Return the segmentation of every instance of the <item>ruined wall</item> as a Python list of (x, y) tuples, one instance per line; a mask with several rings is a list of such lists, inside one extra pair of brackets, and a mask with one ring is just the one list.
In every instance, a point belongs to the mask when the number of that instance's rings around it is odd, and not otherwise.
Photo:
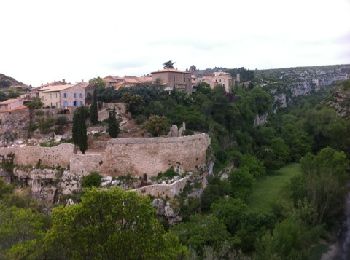
[(126, 138), (112, 139), (108, 144), (103, 157), (103, 163), (101, 169), (101, 174), (114, 176), (130, 174), (141, 176), (145, 174), (149, 176), (154, 176), (161, 172), (165, 171), (172, 166), (178, 166), (182, 168), (186, 171), (193, 171), (206, 164), (206, 152), (211, 140), (207, 134), (196, 134), (196, 135), (168, 138)]
[(145, 186), (138, 189), (132, 190), (141, 194), (146, 195), (150, 195), (154, 197), (161, 198), (173, 198), (180, 193), (181, 193), (184, 188), (190, 177), (191, 176), (187, 176), (171, 184), (157, 184)]
[(0, 147), (0, 156), (6, 156), (11, 153), (15, 154), (14, 164), (18, 165), (27, 165), (36, 166), (40, 159), (40, 165), (53, 167), (60, 166), (64, 168), (69, 168), (70, 160), (73, 156), (74, 152), (74, 148), (73, 144), (68, 143), (64, 143), (57, 146), (52, 147), (30, 146), (18, 147), (20, 146), (12, 147)]

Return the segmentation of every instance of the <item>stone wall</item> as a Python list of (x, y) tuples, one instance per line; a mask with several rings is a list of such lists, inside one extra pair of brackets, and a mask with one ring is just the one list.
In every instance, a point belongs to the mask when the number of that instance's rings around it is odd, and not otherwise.
[(103, 163), (101, 169), (101, 174), (113, 176), (124, 175), (129, 173), (133, 175), (143, 176), (145, 173), (149, 176), (156, 176), (159, 172), (163, 172), (173, 166), (180, 167), (186, 171), (194, 171), (202, 167), (206, 164), (206, 152), (210, 144), (210, 137), (206, 134), (196, 134), (196, 135), (168, 138), (126, 138), (112, 139), (107, 146), (103, 158)]
[(69, 168), (70, 160), (73, 156), (74, 152), (74, 148), (73, 144), (68, 143), (64, 143), (57, 146), (51, 147), (32, 146), (28, 146), (18, 147), (20, 146), (12, 147), (0, 147), (0, 156), (6, 156), (11, 153), (15, 154), (14, 164), (18, 165), (28, 165), (35, 166), (39, 163), (41, 165), (52, 167), (60, 166), (63, 168)]
[(86, 155), (80, 154), (74, 154), (70, 161), (70, 172), (74, 174), (76, 174), (80, 176), (85, 176), (94, 171), (101, 172), (102, 172), (103, 159), (103, 155), (101, 154), (84, 154)]
[(0, 148), (0, 156), (6, 156), (11, 153), (15, 153), (15, 159), (14, 163), (17, 165), (28, 165), (35, 166), (39, 163), (43, 166), (69, 168), (73, 174), (84, 175), (88, 174), (93, 171), (99, 171), (102, 175), (115, 176), (120, 176), (129, 174), (139, 176), (156, 176), (159, 172), (163, 172), (172, 167), (180, 168), (185, 171), (194, 171), (206, 165), (206, 152), (210, 143), (209, 135), (205, 134), (198, 134), (189, 136), (166, 138), (119, 138), (108, 141), (105, 152), (98, 153), (74, 154), (74, 144), (66, 143), (51, 147), (31, 146)]
[(181, 193), (184, 188), (190, 177), (191, 176), (187, 176), (171, 184), (157, 184), (145, 186), (134, 190), (135, 191), (141, 194), (146, 195), (150, 195), (157, 198), (165, 198), (163, 199), (169, 198), (173, 198), (177, 195)]

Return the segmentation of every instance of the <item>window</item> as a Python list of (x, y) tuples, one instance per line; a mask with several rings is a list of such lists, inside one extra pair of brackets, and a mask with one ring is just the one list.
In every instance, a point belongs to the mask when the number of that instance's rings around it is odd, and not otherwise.
[(74, 93), (74, 98), (78, 97), (77, 96), (77, 93)]
[(219, 79), (219, 82), (221, 82), (221, 79)]
[(79, 93), (79, 98), (82, 98), (83, 97), (82, 93)]
[(83, 102), (81, 100), (80, 102), (80, 106), (83, 106)]
[(63, 98), (67, 98), (67, 93), (63, 93)]
[(68, 102), (66, 101), (64, 101), (64, 107), (68, 107)]

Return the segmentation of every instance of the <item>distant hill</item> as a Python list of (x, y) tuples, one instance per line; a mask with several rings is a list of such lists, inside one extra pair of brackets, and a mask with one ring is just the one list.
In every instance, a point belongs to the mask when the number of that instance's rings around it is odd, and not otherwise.
[(11, 77), (3, 74), (0, 74), (0, 88), (1, 90), (8, 89), (12, 87), (20, 88), (24, 89), (28, 89), (29, 87), (29, 86), (23, 83), (18, 81)]

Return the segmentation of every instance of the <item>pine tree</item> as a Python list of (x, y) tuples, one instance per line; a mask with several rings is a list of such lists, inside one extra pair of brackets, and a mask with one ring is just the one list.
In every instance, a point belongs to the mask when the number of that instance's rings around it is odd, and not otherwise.
[(94, 90), (93, 94), (93, 98), (92, 103), (90, 107), (90, 121), (92, 125), (94, 125), (98, 124), (98, 112), (97, 101), (97, 97), (96, 90)]
[(87, 112), (85, 107), (79, 107), (75, 112), (74, 114), (73, 121), (72, 135), (74, 144), (78, 146), (82, 153), (85, 154), (86, 149), (87, 150), (88, 146), (87, 139), (88, 141), (87, 134), (87, 129), (85, 121), (87, 116)]
[(119, 120), (117, 120), (116, 115), (115, 109), (113, 109), (109, 114), (109, 121), (108, 119), (109, 126), (108, 130), (110, 137), (115, 138), (119, 135), (120, 131)]

